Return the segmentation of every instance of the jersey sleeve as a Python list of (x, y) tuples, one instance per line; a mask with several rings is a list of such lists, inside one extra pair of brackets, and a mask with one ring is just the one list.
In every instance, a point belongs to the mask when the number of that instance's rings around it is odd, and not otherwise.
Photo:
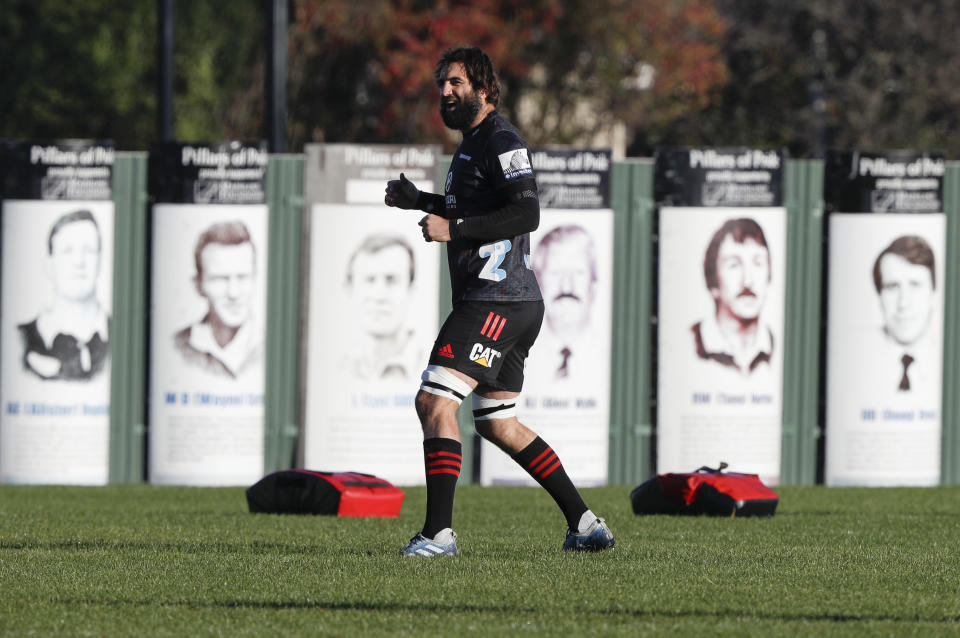
[(492, 137), (484, 152), (484, 166), (487, 178), (497, 194), (497, 207), (488, 213), (450, 221), (450, 231), (452, 239), (463, 238), (486, 240), (504, 239), (533, 231), (539, 226), (539, 203), (537, 187), (528, 149), (522, 139), (509, 131), (500, 131)]
[(415, 206), (415, 208), (424, 212), (436, 214), (441, 216), (445, 216), (445, 209), (444, 198), (442, 195), (420, 191)]

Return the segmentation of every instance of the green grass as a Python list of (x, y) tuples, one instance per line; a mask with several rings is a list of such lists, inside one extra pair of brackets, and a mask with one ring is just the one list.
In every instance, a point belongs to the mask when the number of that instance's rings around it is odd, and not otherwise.
[(0, 635), (188, 636), (371, 635), (585, 636), (634, 635), (713, 636), (960, 635), (960, 488), (910, 489), (780, 488), (781, 504), (774, 519), (635, 517), (630, 510), (627, 487), (584, 490), (589, 505), (608, 520), (617, 537), (616, 548), (594, 556), (561, 553), (564, 522), (549, 497), (537, 489), (460, 487), (455, 518), (461, 557), (437, 559), (401, 559), (396, 552), (422, 524), (424, 489), (410, 489), (398, 519), (339, 519), (331, 517), (256, 515), (247, 514), (243, 489), (166, 488), (141, 485), (94, 488), (0, 486)]

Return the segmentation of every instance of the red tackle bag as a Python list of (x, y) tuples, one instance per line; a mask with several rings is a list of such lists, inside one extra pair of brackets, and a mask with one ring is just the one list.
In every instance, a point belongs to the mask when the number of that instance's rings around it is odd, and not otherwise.
[(397, 517), (401, 509), (404, 493), (387, 481), (372, 475), (353, 472), (320, 472), (292, 469), (269, 474), (245, 491), (250, 512), (257, 513), (318, 514), (346, 517)]
[(753, 516), (773, 517), (778, 503), (778, 495), (762, 483), (756, 474), (724, 473), (727, 464), (722, 462), (719, 469), (712, 469), (705, 466), (691, 473), (671, 473), (659, 475), (643, 483), (631, 492), (630, 498), (634, 514), (656, 514), (707, 515), (736, 517)]

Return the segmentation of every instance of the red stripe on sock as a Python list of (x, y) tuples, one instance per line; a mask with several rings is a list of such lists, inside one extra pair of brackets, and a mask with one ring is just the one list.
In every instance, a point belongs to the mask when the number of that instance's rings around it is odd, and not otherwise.
[(549, 468), (540, 475), (540, 479), (544, 479), (550, 475), (550, 474), (563, 464), (561, 462), (558, 458), (556, 463)]
[(534, 466), (542, 459), (548, 454), (552, 452), (552, 449), (548, 447), (548, 448), (530, 462), (527, 466), (532, 468)]
[(532, 468), (534, 473), (540, 474), (544, 468), (557, 459), (556, 453), (553, 453), (548, 457), (541, 463), (537, 466)]
[(453, 468), (460, 469), (461, 463), (457, 461), (436, 461), (425, 464), (427, 468), (444, 467), (448, 467)]
[(458, 460), (462, 460), (462, 455), (450, 452), (442, 451), (438, 451), (424, 455), (429, 459), (439, 457), (449, 457), (454, 458)]
[(445, 468), (438, 468), (436, 469), (432, 469), (427, 471), (427, 475), (439, 474), (444, 473), (453, 475), (458, 477), (460, 472), (457, 470)]

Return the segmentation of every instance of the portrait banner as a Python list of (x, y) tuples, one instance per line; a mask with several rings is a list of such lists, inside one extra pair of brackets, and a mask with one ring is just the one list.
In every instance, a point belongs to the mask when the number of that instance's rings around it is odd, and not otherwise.
[(898, 213), (892, 214), (832, 213), (829, 217), (825, 458), (825, 480), (828, 485), (894, 486), (940, 484), (941, 456), (943, 337), (946, 242), (946, 215), (935, 213)]
[(655, 199), (661, 206), (682, 207), (769, 207), (782, 205), (782, 189), (785, 158), (783, 153), (778, 151), (735, 147), (731, 148), (665, 148), (657, 150), (655, 158)]
[[(613, 210), (564, 210), (547, 208), (542, 210), (539, 228), (531, 236), (531, 261), (544, 298), (545, 313), (541, 330), (526, 362), (523, 389), (518, 399), (517, 413), (520, 421), (541, 435), (557, 453), (571, 479), (579, 486), (606, 484), (608, 475), (613, 262)], [(484, 439), (481, 450), (481, 482), (486, 485), (508, 484), (535, 485), (534, 481), (515, 461)]]
[[(101, 485), (107, 483), (109, 466), (110, 366), (109, 349), (113, 291), (114, 202), (107, 200), (69, 201), (4, 200), (2, 208), (2, 282), (0, 286), (0, 344), (0, 406), (0, 481), (10, 483)], [(70, 192), (90, 192), (75, 184), (65, 188)]]
[(149, 481), (156, 484), (202, 485), (248, 485), (263, 477), (264, 468), (264, 429), (266, 286), (268, 207), (262, 205), (166, 204), (153, 205), (151, 287), (149, 451)]
[(385, 181), (380, 183), (381, 205), (315, 204), (310, 205), (310, 258), (306, 336), (306, 385), (304, 439), (304, 466), (321, 471), (351, 471), (373, 474), (399, 485), (424, 484), (422, 433), (413, 403), (438, 329), (440, 248), (436, 243), (425, 243), (417, 223), (423, 213), (387, 208), (382, 203)]
[(727, 461), (731, 471), (754, 473), (769, 484), (779, 483), (781, 442), (786, 249), (786, 210), (782, 208), (708, 208), (662, 207), (659, 219), (659, 266), (657, 456), (657, 472), (688, 472)]

